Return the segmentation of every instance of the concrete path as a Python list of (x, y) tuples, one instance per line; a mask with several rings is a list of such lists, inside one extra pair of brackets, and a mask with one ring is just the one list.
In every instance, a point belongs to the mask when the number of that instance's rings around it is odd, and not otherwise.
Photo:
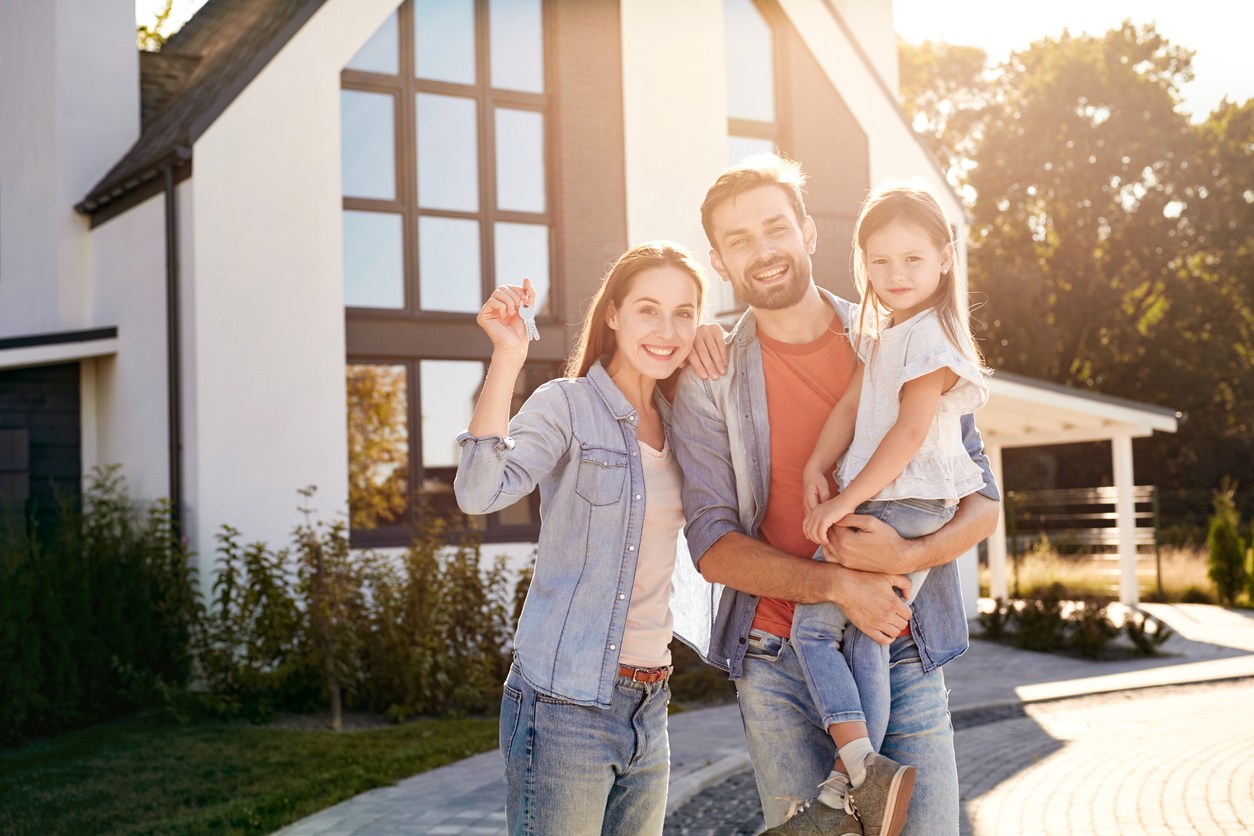
[[(968, 653), (945, 667), (957, 737), (966, 834), (1252, 832), (1254, 817), (1250, 751), (1254, 749), (1254, 713), (1248, 709), (1254, 685), (1217, 686), (1213, 683), (1254, 679), (1254, 614), (1202, 605), (1145, 605), (1143, 609), (1167, 622), (1177, 633), (1164, 648), (1171, 656), (1115, 662), (1091, 662), (1052, 654), (1032, 653), (976, 640)], [(278, 831), (285, 836), (369, 836), (387, 834), (499, 834), (504, 832), (503, 764), (499, 751), (491, 751), (353, 798)], [(674, 714), (670, 719), (672, 762), (667, 834), (751, 832), (759, 813), (737, 708), (731, 705)], [(1191, 770), (1187, 791), (1178, 792), (1162, 746), (1168, 738), (1186, 746), (1191, 740), (1229, 766)], [(747, 811), (727, 810), (745, 824), (729, 830), (696, 814), (705, 796), (738, 798)], [(1094, 778), (1103, 757), (1136, 777), (1113, 786)], [(1098, 791), (1114, 812), (1085, 820)], [(1192, 716), (1197, 724), (1172, 723), (1170, 738), (1153, 721)], [(1206, 682), (1202, 690), (1135, 691)], [(1172, 821), (1197, 823), (1159, 826), (1172, 804)], [(1047, 751), (1022, 744), (1025, 739), (1038, 740)], [(1068, 732), (1079, 725), (1093, 733)]]

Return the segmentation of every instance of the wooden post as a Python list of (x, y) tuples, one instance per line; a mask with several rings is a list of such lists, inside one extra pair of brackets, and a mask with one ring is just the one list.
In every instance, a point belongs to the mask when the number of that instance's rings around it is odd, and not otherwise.
[(1003, 499), (996, 529), (988, 542), (988, 555), (990, 578), (990, 595), (994, 600), (1007, 598), (1006, 547), (1006, 527), (1005, 516), (1007, 512), (1007, 504), (1004, 500), (1007, 488), (1004, 482), (1002, 470), (1002, 448), (995, 443), (986, 447), (986, 452), (993, 475), (1001, 491)]
[(1120, 602), (1133, 607), (1139, 603), (1139, 587), (1137, 573), (1137, 552), (1132, 441), (1130, 435), (1114, 436), (1111, 441), (1114, 479), (1116, 491), (1116, 519), (1119, 536), (1118, 550), (1120, 569)]

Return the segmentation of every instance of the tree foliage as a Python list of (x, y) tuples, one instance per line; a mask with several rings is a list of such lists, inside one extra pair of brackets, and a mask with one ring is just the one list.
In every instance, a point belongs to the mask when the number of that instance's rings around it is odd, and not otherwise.
[(977, 53), (937, 43), (902, 48), (901, 77), (906, 106), (970, 204), (969, 279), (976, 298), (987, 302), (974, 321), (990, 366), (1095, 392), (1176, 408), (1188, 415), (1177, 435), (1156, 437), (1139, 444), (1138, 478), (1167, 485), (1216, 486), (1224, 475), (1254, 472), (1254, 262), (1250, 255), (1254, 224), (1254, 101), (1239, 105), (1225, 102), (1203, 122), (1194, 125), (1180, 108), (1180, 87), (1192, 79), (1192, 53), (1162, 37), (1153, 26), (1125, 24), (1100, 36), (1067, 34), (1036, 42), (993, 69), (976, 69)]

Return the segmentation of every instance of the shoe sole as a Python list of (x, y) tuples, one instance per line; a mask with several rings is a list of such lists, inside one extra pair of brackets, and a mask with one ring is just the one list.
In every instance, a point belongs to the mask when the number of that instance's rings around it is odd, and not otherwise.
[(906, 823), (909, 803), (916, 780), (916, 767), (906, 765), (902, 767), (895, 775), (891, 784), (885, 809), (883, 822), (881, 826), (881, 836), (899, 836)]

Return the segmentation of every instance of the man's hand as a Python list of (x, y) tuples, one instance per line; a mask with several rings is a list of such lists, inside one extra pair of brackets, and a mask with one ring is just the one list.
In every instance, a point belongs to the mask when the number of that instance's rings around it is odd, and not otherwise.
[(906, 573), (917, 569), (910, 554), (912, 541), (901, 537), (891, 526), (874, 516), (857, 514), (849, 514), (838, 521), (828, 533), (828, 541), (824, 546), (825, 558), (828, 562), (837, 563), (847, 568), (868, 572)]
[(912, 613), (911, 609), (899, 596), (896, 590), (901, 590), (902, 595), (909, 596), (911, 584), (908, 578), (898, 575), (850, 570), (843, 567), (832, 567), (839, 572), (836, 601), (849, 621), (871, 639), (880, 644), (887, 645), (900, 635), (907, 625)]
[(729, 354), (725, 341), (727, 332), (718, 323), (708, 323), (698, 326), (692, 349), (686, 361), (693, 369), (699, 378), (715, 380), (726, 374)]

